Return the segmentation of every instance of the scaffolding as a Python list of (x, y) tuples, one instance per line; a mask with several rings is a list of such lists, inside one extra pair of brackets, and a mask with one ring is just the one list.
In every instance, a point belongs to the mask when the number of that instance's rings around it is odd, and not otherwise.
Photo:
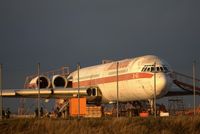
[(185, 111), (185, 105), (184, 107), (183, 97), (171, 97), (173, 98), (169, 98), (168, 101), (168, 110), (171, 116), (172, 115), (183, 115)]

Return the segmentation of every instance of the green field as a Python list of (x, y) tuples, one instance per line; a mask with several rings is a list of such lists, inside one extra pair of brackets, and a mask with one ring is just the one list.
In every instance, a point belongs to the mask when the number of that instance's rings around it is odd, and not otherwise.
[(154, 117), (144, 118), (137, 117), (131, 118), (109, 118), (87, 119), (80, 119), (79, 121), (76, 119), (67, 119), (69, 120), (63, 119), (12, 119), (0, 121), (0, 134), (41, 134), (45, 133), (52, 134), (105, 134), (155, 134), (153, 133), (160, 134), (200, 134), (200, 116), (181, 116), (177, 117), (169, 117), (161, 118), (159, 117), (155, 119)]

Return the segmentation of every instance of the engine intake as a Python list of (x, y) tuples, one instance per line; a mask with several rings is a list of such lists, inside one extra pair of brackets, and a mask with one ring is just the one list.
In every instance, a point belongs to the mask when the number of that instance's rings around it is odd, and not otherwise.
[[(39, 88), (49, 88), (51, 84), (49, 78), (48, 78), (45, 76), (41, 75), (41, 76), (38, 77), (38, 76), (32, 79), (29, 84), (29, 88), (37, 88), (38, 86), (39, 84), (40, 85)], [(38, 85), (38, 78), (40, 81), (40, 82)]]
[(54, 75), (52, 79), (52, 86), (53, 88), (60, 87), (66, 88), (67, 86), (67, 80), (64, 76), (58, 75)]
[(97, 96), (98, 95), (97, 92), (97, 88), (88, 88), (87, 91), (88, 96)]

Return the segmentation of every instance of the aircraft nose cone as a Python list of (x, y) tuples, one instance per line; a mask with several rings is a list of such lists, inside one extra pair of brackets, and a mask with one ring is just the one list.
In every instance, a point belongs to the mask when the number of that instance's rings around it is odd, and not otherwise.
[(157, 73), (156, 76), (156, 96), (159, 97), (165, 95), (167, 92), (172, 83), (172, 81), (168, 75), (166, 74), (161, 73)]

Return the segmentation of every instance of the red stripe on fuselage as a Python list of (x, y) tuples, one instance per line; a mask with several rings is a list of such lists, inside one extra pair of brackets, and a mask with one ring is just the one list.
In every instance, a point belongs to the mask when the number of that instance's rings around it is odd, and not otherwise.
[[(102, 84), (116, 82), (117, 78), (116, 76), (107, 76), (109, 77), (95, 78), (97, 79), (84, 80), (80, 80), (79, 85), (80, 83), (80, 87), (84, 87), (88, 86), (88, 87), (90, 86), (94, 86), (98, 84)], [(150, 78), (154, 75), (153, 74), (147, 73), (131, 73), (127, 74), (123, 74), (118, 76), (118, 80), (121, 81), (129, 80), (134, 79), (149, 78)], [(78, 87), (78, 82), (73, 82), (73, 86), (74, 88)]]

